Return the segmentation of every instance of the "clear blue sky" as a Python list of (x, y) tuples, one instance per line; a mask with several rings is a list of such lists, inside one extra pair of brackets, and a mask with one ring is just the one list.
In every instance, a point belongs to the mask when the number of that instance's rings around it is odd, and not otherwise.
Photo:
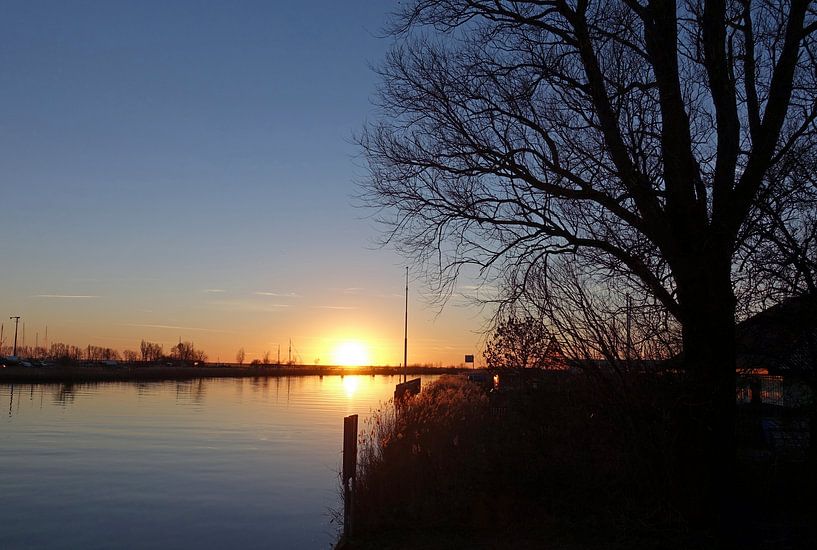
[[(135, 349), (141, 337), (171, 345), (180, 338), (198, 343), (213, 359), (232, 360), (238, 347), (245, 346), (248, 361), (292, 337), (301, 360), (331, 362), (331, 352), (344, 340), (364, 341), (374, 362), (397, 364), (402, 356), (402, 259), (389, 250), (374, 250), (375, 227), (353, 203), (355, 180), (364, 175), (351, 137), (374, 112), (371, 101), (377, 79), (368, 66), (381, 60), (390, 40), (378, 37), (393, 3), (353, 1), (288, 2), (5, 1), (0, 10), (0, 309), (8, 343), (9, 315), (23, 315), (29, 346), (49, 325), (49, 340)], [(441, 316), (412, 299), (413, 361), (455, 363), (478, 346), (481, 319), (474, 310), (452, 307)]]

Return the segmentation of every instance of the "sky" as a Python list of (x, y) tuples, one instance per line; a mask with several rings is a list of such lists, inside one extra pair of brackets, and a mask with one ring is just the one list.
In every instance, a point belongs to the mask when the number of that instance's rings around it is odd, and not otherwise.
[(27, 345), (49, 341), (137, 350), (142, 339), (164, 344), (166, 351), (181, 339), (205, 350), (210, 360), (234, 361), (238, 348), (245, 348), (247, 362), (269, 353), (286, 359), (291, 338), (294, 360), (335, 364), (350, 350), (374, 364), (402, 363), (405, 266), (410, 265), (409, 363), (461, 364), (464, 354), (479, 353), (485, 314), (456, 295), (442, 311), (431, 300), (418, 268), (389, 249), (376, 247), (379, 231), (369, 211), (355, 205), (356, 185), (366, 174), (352, 136), (377, 114), (372, 101), (377, 81), (372, 69), (392, 43), (381, 32), (393, 2), (337, 1), (294, 2), (4, 1), (0, 5), (0, 311), (6, 346), (14, 336), (9, 316), (20, 315)]

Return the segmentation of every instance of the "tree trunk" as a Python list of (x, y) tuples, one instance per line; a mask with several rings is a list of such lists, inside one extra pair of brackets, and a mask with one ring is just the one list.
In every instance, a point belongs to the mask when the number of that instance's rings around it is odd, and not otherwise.
[[(811, 397), (809, 421), (809, 445), (807, 457), (810, 471), (814, 472), (817, 471), (817, 380), (814, 374), (807, 375), (807, 384), (812, 397)], [(811, 364), (811, 369), (817, 369), (817, 364)], [(817, 356), (813, 356), (812, 361), (817, 361)]]
[(734, 472), (735, 462), (735, 369), (736, 365), (735, 344), (735, 300), (731, 282), (731, 254), (708, 254), (695, 259), (693, 267), (678, 278), (678, 296), (683, 316), (682, 320), (685, 376), (685, 391), (681, 412), (680, 487), (690, 517), (695, 523), (704, 522), (717, 531), (727, 546), (735, 531), (734, 493), (736, 485)]

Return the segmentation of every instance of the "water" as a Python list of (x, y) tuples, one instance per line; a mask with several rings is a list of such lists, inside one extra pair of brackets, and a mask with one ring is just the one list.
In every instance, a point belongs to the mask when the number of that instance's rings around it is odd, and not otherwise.
[[(338, 474), (341, 465), (342, 417), (351, 414), (366, 416), (392, 395), (398, 376), (316, 376), (248, 379), (221, 379), (148, 383), (110, 383), (94, 385), (0, 385), (0, 548), (330, 548), (339, 528), (331, 521), (333, 509), (339, 509)], [(435, 377), (423, 377), (424, 384)]]

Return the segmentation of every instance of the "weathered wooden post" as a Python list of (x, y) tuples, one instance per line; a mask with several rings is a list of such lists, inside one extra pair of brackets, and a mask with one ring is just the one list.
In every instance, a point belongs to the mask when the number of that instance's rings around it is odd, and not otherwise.
[(356, 478), (357, 454), (357, 443), (358, 415), (354, 414), (344, 418), (343, 459), (343, 466), (342, 477), (344, 492), (344, 537), (351, 537), (353, 532), (352, 515), (354, 500), (354, 482)]
[(394, 401), (396, 406), (399, 406), (406, 399), (420, 393), (421, 389), (421, 378), (417, 378), (396, 385), (394, 395)]

